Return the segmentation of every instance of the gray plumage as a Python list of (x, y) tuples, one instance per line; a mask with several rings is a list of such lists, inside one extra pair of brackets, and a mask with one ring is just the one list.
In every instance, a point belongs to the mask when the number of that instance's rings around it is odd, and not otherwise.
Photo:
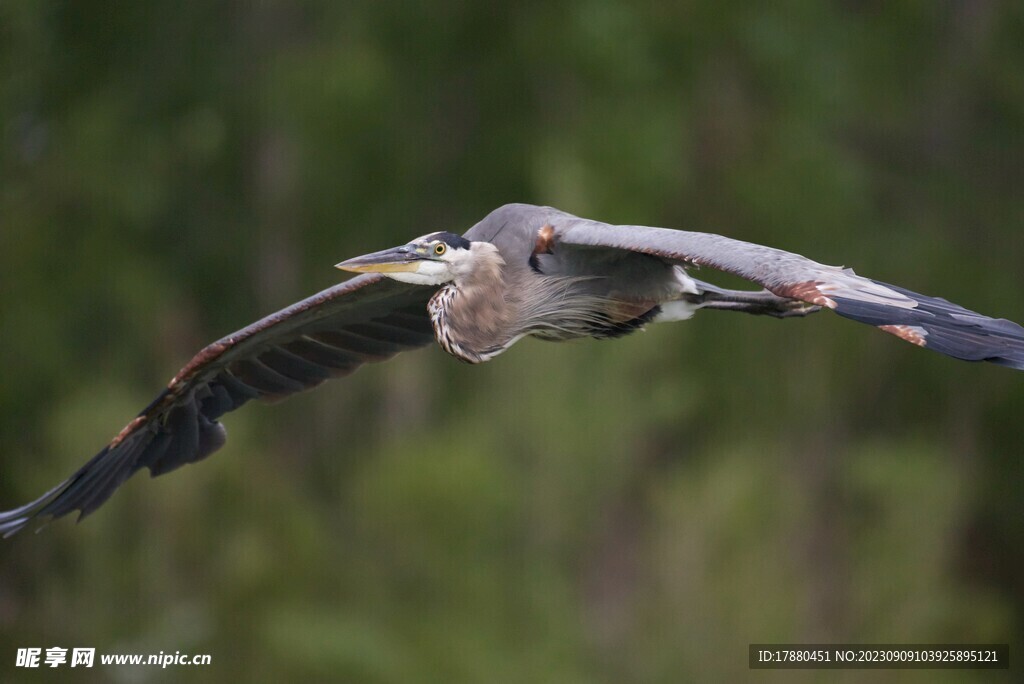
[[(498, 208), (461, 236), (448, 233), (431, 233), (404, 246), (339, 263), (348, 270), (372, 271), (326, 290), (225, 337), (200, 351), (153, 401), (105, 447), (73, 475), (30, 504), (0, 514), (0, 533), (7, 537), (35, 521), (43, 522), (78, 510), (83, 517), (102, 504), (129, 477), (144, 466), (155, 476), (207, 457), (226, 443), (226, 434), (219, 418), (250, 400), (277, 398), (310, 388), (330, 378), (347, 375), (362, 365), (437, 341), (448, 353), (471, 363), (489, 360), (526, 335), (552, 340), (625, 335), (652, 322), (686, 319), (702, 307), (781, 317), (802, 316), (827, 307), (848, 318), (873, 325), (914, 344), (957, 358), (1024, 369), (1024, 327), (1003, 319), (992, 319), (949, 302), (856, 275), (852, 270), (821, 264), (792, 253), (711, 234), (638, 226), (616, 226), (579, 218), (552, 208), (515, 204)], [(753, 292), (726, 290), (695, 279), (686, 270), (707, 266), (746, 278), (765, 289)]]

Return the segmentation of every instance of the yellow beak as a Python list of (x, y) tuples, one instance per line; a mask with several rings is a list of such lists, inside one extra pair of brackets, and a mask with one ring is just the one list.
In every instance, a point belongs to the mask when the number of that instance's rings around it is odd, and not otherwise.
[(422, 260), (422, 256), (409, 246), (402, 246), (373, 253), (344, 261), (335, 265), (337, 269), (353, 272), (363, 273), (368, 272), (414, 272), (418, 270), (419, 266), (418, 262)]

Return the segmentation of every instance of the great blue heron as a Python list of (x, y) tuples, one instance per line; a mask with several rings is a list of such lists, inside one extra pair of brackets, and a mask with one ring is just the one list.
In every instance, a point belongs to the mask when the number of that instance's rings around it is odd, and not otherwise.
[[(904, 340), (956, 358), (1024, 369), (1024, 328), (1008, 320), (989, 318), (951, 303), (856, 275), (852, 270), (820, 264), (796, 254), (710, 234), (640, 226), (616, 226), (580, 218), (552, 208), (511, 203), (492, 212), (462, 236), (446, 232), (431, 233), (399, 247), (341, 262), (337, 268), (364, 273), (256, 322), (204, 348), (176, 374), (167, 387), (105, 447), (73, 475), (30, 504), (0, 514), (0, 533), (8, 536), (30, 524), (80, 511), (79, 519), (97, 508), (133, 473), (146, 466), (154, 477), (207, 457), (223, 445), (227, 436), (218, 418), (254, 398), (277, 398), (314, 387), (329, 378), (350, 374), (363, 363), (382, 360), (436, 340), (445, 351), (470, 364), (488, 361), (527, 335), (550, 340), (623, 336), (653, 322), (685, 320), (703, 307), (782, 317), (802, 316), (827, 307), (848, 318), (873, 325)], [(737, 275), (766, 288), (755, 292), (726, 290), (692, 278), (686, 269), (706, 266)]]

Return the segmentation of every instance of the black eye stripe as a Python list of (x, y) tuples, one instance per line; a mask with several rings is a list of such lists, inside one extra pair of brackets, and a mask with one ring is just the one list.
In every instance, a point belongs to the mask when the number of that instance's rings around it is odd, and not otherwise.
[(449, 232), (438, 232), (425, 237), (445, 244), (449, 247), (457, 249), (470, 249), (470, 241), (459, 235)]

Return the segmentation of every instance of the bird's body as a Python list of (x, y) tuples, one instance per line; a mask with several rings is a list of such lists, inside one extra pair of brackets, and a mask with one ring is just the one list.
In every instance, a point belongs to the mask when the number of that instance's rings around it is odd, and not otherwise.
[[(451, 280), (440, 282), (436, 277), (390, 273), (397, 280), (427, 285), (441, 285), (428, 304), (433, 330), (440, 347), (460, 360), (475, 363), (490, 360), (527, 335), (554, 342), (587, 337), (599, 338), (616, 337), (638, 330), (649, 322), (687, 319), (703, 304), (706, 294), (682, 267), (643, 253), (615, 250), (554, 251), (546, 241), (553, 222), (573, 217), (553, 209), (537, 207), (526, 216), (519, 210), (523, 205), (511, 205), (495, 212), (461, 236), (438, 232), (420, 238), (427, 242), (442, 240), (453, 257)], [(779, 300), (780, 312), (814, 308)], [(355, 258), (342, 268), (364, 270)]]
[[(429, 301), (428, 308), (435, 337), (442, 349), (463, 361), (477, 363), (490, 360), (527, 335), (554, 342), (585, 337), (609, 337), (631, 332), (659, 312), (658, 300), (650, 294), (633, 297), (616, 289), (599, 276), (562, 275), (552, 262), (530, 265), (531, 254), (513, 255), (507, 260), (492, 242), (473, 242), (468, 258), (472, 260), (473, 268), (442, 285)], [(673, 277), (673, 269), (658, 268), (660, 278), (655, 286), (661, 297), (675, 297), (684, 285)]]
[[(352, 372), (364, 363), (381, 360), (435, 341), (448, 353), (471, 364), (490, 360), (527, 335), (554, 341), (585, 337), (604, 338), (625, 335), (653, 322), (685, 320), (704, 307), (780, 317), (803, 316), (825, 308), (952, 357), (1024, 369), (1024, 328), (1007, 320), (989, 318), (949, 302), (858, 276), (852, 270), (823, 265), (792, 253), (709, 234), (639, 226), (615, 226), (579, 218), (552, 208), (517, 204), (500, 207), (461, 236), (445, 232), (428, 234), (403, 246), (342, 262), (339, 268), (366, 273), (277, 312), (204, 348), (174, 377), (165, 390), (92, 459), (69, 478), (27, 506), (0, 513), (0, 534), (10, 535), (34, 521), (60, 517), (78, 509), (83, 517), (103, 503), (124, 480), (144, 466), (155, 476), (209, 456), (225, 443), (226, 434), (219, 417), (252, 399), (279, 398)], [(728, 291), (693, 278), (686, 270), (705, 265), (761, 284), (762, 291)]]

